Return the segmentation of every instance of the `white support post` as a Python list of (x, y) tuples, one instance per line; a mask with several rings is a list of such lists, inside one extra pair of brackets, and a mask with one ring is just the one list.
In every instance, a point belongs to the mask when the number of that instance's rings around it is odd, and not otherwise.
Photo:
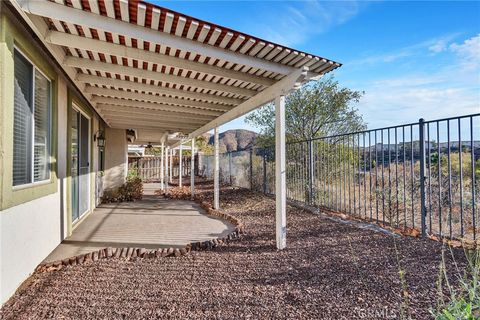
[(179, 146), (179, 187), (182, 187), (183, 181), (183, 162), (182, 158), (183, 154), (183, 140), (182, 140)]
[(174, 150), (172, 149), (170, 149), (170, 153), (169, 158), (170, 161), (169, 166), (169, 182), (172, 183), (173, 169), (173, 156)]
[(165, 189), (168, 190), (169, 176), (169, 162), (168, 157), (169, 151), (169, 147), (167, 146), (165, 150)]
[(162, 141), (161, 148), (161, 160), (160, 177), (161, 189), (164, 190), (165, 190), (164, 179), (164, 144)]
[(191, 198), (193, 201), (194, 197), (194, 182), (195, 174), (194, 170), (195, 166), (195, 138), (192, 138), (191, 143), (191, 160), (190, 175), (191, 181), (190, 186), (191, 184)]
[(286, 163), (285, 130), (285, 96), (277, 96), (275, 100), (275, 139), (276, 143), (275, 154), (275, 160), (276, 170), (275, 168), (276, 186), (275, 192), (276, 198), (276, 243), (279, 250), (286, 248)]
[(214, 209), (218, 210), (220, 208), (219, 203), (219, 132), (218, 127), (215, 127), (214, 130)]

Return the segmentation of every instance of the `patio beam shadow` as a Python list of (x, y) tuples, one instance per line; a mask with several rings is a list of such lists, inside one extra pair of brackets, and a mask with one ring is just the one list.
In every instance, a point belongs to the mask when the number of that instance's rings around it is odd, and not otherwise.
[(193, 242), (200, 242), (225, 237), (235, 229), (232, 224), (224, 220), (207, 215), (204, 209), (198, 204), (192, 201), (167, 199), (152, 194), (152, 186), (145, 185), (145, 196), (141, 201), (102, 205), (97, 208), (77, 227), (73, 231), (72, 235), (64, 240), (42, 263), (47, 263), (57, 261), (95, 251), (105, 247), (120, 248), (126, 247), (151, 249), (160, 248), (181, 248)]

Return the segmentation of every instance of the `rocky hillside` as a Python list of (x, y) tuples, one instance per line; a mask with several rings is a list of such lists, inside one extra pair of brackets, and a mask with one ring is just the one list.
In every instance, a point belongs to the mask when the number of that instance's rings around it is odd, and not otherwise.
[[(254, 145), (257, 133), (247, 130), (239, 129), (234, 130), (229, 130), (219, 134), (220, 148), (220, 152), (240, 151), (248, 149)], [(213, 145), (214, 141), (213, 134), (209, 139), (209, 144)]]

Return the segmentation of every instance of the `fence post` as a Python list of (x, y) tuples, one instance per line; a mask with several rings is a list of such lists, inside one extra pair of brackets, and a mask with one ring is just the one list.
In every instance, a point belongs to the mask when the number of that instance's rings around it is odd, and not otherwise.
[(263, 149), (263, 193), (266, 194), (267, 192), (267, 173), (266, 168), (267, 170), (266, 161), (266, 149)]
[(249, 170), (250, 180), (250, 189), (253, 190), (253, 148), (250, 149), (250, 155), (249, 153), (250, 159), (250, 166)]
[(137, 169), (137, 176), (138, 176), (144, 180), (143, 176), (140, 174), (143, 173), (140, 169), (140, 158), (138, 158), (136, 159)]
[(425, 183), (425, 157), (426, 159), (425, 150), (425, 122), (422, 117), (419, 121), (419, 140), (420, 162), (420, 182), (421, 204), (421, 221), (422, 237), (426, 237), (426, 206)]
[(308, 194), (308, 203), (311, 205), (315, 204), (314, 203), (314, 165), (313, 146), (313, 142), (312, 140), (308, 140), (308, 189), (309, 187)]
[(234, 185), (233, 184), (232, 179), (232, 153), (230, 152), (228, 152), (229, 166), (229, 174), (230, 186)]

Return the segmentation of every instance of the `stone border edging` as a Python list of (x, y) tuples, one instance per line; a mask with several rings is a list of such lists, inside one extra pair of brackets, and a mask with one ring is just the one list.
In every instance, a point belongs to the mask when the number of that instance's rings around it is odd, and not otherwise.
[(176, 256), (176, 257), (187, 254), (189, 251), (189, 245), (183, 248), (163, 248), (157, 249), (133, 248), (129, 247), (115, 248), (110, 247), (65, 259), (41, 264), (34, 270), (38, 272), (47, 272), (59, 270), (66, 266), (70, 266), (84, 264), (102, 259), (111, 258), (124, 258), (128, 260), (136, 258), (146, 258), (161, 257)]
[[(214, 216), (220, 218), (229, 222), (235, 226), (234, 230), (224, 237), (198, 242), (193, 242), (188, 244), (182, 248), (166, 248), (152, 249), (125, 247), (119, 248), (114, 248), (110, 247), (68, 258), (52, 262), (42, 263), (34, 270), (37, 272), (48, 272), (60, 270), (65, 267), (70, 266), (85, 264), (96, 261), (100, 259), (109, 259), (113, 258), (131, 260), (139, 258), (151, 258), (178, 257), (186, 255), (191, 251), (197, 251), (210, 250), (224, 244), (228, 244), (230, 241), (239, 239), (243, 231), (243, 224), (235, 217), (220, 210), (214, 210), (211, 204), (196, 195), (193, 199), (204, 209), (208, 215)], [(170, 199), (191, 200), (190, 191), (186, 192), (178, 192), (174, 195), (167, 193), (163, 195)]]
[[(191, 250), (197, 251), (215, 248), (217, 246), (239, 238), (242, 233), (243, 233), (244, 229), (243, 225), (240, 220), (235, 217), (220, 210), (213, 209), (212, 205), (208, 202), (204, 201), (202, 198), (195, 194), (193, 201), (199, 203), (201, 207), (205, 210), (208, 215), (214, 216), (220, 218), (229, 222), (235, 226), (235, 229), (226, 236), (221, 238), (217, 238), (210, 240), (199, 242), (190, 243)], [(163, 195), (167, 198), (171, 199), (188, 200), (192, 201), (189, 188), (188, 191), (184, 190), (174, 193), (164, 193)]]

